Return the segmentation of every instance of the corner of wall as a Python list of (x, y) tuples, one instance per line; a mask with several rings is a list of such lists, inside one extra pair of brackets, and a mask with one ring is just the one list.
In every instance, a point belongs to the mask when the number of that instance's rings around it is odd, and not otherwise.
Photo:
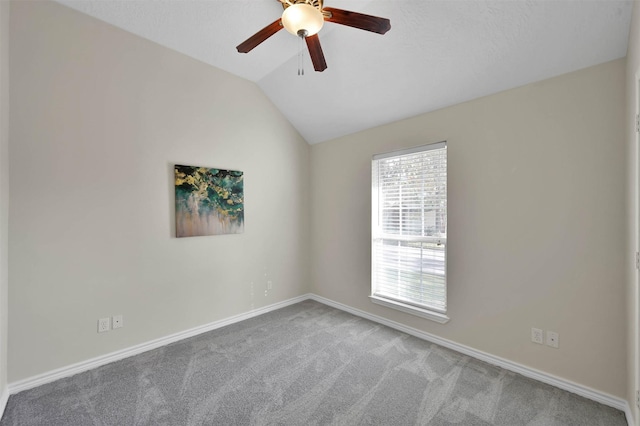
[(9, 42), (9, 14), (10, 2), (4, 0), (0, 5), (0, 419), (8, 400), (7, 379), (7, 341), (8, 305), (7, 301), (8, 287), (8, 206), (9, 199), (8, 192), (8, 144), (9, 134), (8, 130), (9, 100), (9, 74), (8, 58)]
[(627, 249), (628, 255), (627, 278), (627, 375), (628, 379), (627, 388), (627, 397), (629, 408), (627, 415), (629, 424), (637, 425), (639, 418), (638, 408), (636, 404), (636, 394), (638, 387), (639, 367), (638, 363), (640, 358), (638, 336), (638, 330), (639, 308), (638, 303), (639, 297), (636, 283), (638, 278), (633, 259), (635, 253), (638, 249), (638, 231), (637, 227), (638, 207), (638, 154), (635, 131), (635, 116), (638, 106), (637, 94), (639, 89), (637, 85), (640, 77), (640, 7), (634, 3), (630, 28), (627, 54), (626, 79), (626, 95), (627, 117), (626, 121), (627, 135), (626, 147), (628, 161), (627, 166)]

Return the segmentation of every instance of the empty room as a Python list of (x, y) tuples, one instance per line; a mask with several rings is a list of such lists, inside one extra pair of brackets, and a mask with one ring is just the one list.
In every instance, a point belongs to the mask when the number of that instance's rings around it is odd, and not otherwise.
[(640, 3), (629, 0), (0, 0), (0, 425), (640, 425), (640, 225)]

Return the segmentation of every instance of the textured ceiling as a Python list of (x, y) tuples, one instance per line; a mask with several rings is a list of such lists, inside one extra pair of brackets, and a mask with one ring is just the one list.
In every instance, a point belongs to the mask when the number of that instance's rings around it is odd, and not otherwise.
[(625, 56), (633, 1), (606, 0), (326, 0), (324, 5), (384, 17), (391, 19), (391, 30), (384, 36), (326, 22), (319, 35), (328, 66), (325, 72), (315, 73), (306, 53), (305, 76), (297, 76), (298, 39), (283, 30), (247, 54), (236, 53), (235, 46), (280, 16), (283, 7), (275, 0), (56, 0), (61, 3), (148, 39), (255, 82), (298, 130), (309, 143), (317, 143), (355, 132)]

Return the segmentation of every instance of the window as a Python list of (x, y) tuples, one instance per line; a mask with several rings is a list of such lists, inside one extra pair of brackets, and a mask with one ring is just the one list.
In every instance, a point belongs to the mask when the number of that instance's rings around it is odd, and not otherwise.
[(449, 320), (446, 315), (446, 251), (447, 217), (447, 154), (446, 141), (405, 150), (373, 156), (372, 170), (372, 301), (381, 304), (444, 323)]

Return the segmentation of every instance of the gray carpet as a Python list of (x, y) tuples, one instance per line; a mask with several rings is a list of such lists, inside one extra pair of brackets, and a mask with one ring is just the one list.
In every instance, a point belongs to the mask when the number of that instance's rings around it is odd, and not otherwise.
[(377, 425), (626, 425), (624, 414), (616, 410), (352, 315), (312, 301), (306, 301), (279, 310), (11, 396), (0, 425)]

